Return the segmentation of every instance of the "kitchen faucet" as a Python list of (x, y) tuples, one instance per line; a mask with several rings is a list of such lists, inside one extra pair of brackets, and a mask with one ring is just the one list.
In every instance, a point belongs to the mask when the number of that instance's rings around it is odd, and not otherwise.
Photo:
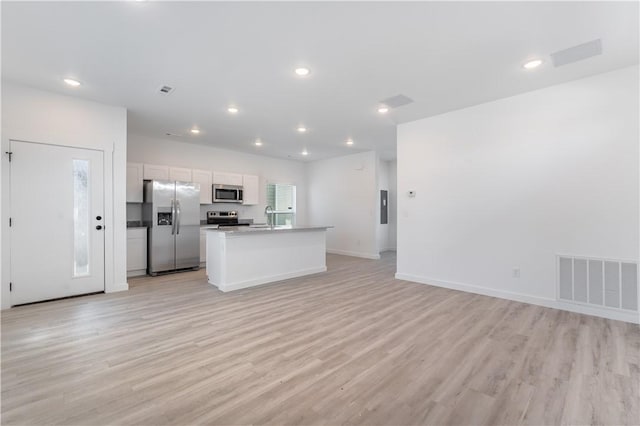
[(265, 208), (265, 214), (267, 218), (267, 225), (273, 228), (274, 226), (274, 220), (273, 216), (274, 214), (273, 207), (272, 207), (269, 205), (268, 204)]

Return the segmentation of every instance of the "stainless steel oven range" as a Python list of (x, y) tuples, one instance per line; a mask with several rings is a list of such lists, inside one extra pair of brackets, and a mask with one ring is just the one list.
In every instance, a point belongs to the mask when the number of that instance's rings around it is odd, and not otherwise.
[(238, 217), (238, 211), (207, 211), (207, 224), (212, 225), (218, 225), (221, 227), (248, 226), (251, 224), (244, 222), (240, 224)]

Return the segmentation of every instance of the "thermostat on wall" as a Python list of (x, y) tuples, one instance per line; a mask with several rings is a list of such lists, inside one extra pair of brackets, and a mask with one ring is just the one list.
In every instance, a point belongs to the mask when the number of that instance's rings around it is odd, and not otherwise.
[(408, 192), (408, 196), (411, 198), (415, 197), (416, 195), (416, 191), (414, 190), (409, 190)]

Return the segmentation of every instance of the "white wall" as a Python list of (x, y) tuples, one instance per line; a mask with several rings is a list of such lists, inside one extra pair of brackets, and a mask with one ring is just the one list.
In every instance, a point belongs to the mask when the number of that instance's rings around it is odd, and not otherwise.
[[(639, 255), (639, 143), (638, 70), (636, 66), (405, 124), (398, 126), (398, 278), (439, 285), (551, 306), (560, 306), (555, 300), (555, 256), (559, 253), (638, 261)], [(512, 278), (512, 269), (520, 267), (520, 278)], [(415, 198), (407, 198), (408, 189), (418, 192)]]
[(134, 162), (175, 166), (206, 170), (212, 170), (256, 175), (260, 176), (260, 204), (255, 206), (244, 206), (236, 204), (217, 204), (201, 206), (201, 218), (204, 218), (206, 210), (238, 210), (241, 218), (252, 218), (257, 222), (266, 222), (264, 211), (266, 204), (266, 183), (280, 183), (296, 185), (296, 224), (308, 224), (307, 206), (306, 175), (305, 163), (298, 161), (279, 159), (227, 150), (207, 146), (160, 139), (154, 139), (134, 134), (130, 134), (128, 138), (128, 162)]
[(388, 247), (389, 250), (396, 250), (397, 244), (397, 160), (389, 161), (389, 210)]
[(368, 258), (379, 258), (378, 246), (376, 237), (378, 196), (377, 189), (377, 157), (374, 151), (340, 157), (308, 163), (308, 208), (310, 223), (318, 225), (331, 225), (336, 227), (327, 231), (327, 251), (335, 253)]
[(9, 282), (10, 278), (8, 217), (10, 212), (8, 155), (3, 154), (9, 150), (10, 139), (103, 150), (105, 162), (105, 291), (116, 291), (129, 289), (126, 280), (126, 148), (127, 141), (126, 128), (126, 109), (119, 107), (114, 107), (30, 88), (2, 81), (2, 160), (0, 164), (2, 178), (1, 213), (2, 218), (1, 271), (2, 282), (1, 293), (3, 309), (10, 306)]

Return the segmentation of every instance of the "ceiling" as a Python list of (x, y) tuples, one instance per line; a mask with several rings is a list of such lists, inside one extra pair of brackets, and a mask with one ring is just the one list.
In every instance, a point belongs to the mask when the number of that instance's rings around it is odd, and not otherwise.
[[(129, 133), (190, 142), (278, 157), (309, 161), (366, 150), (377, 150), (383, 158), (395, 158), (396, 124), (446, 112), (638, 63), (638, 2), (432, 2), (428, 3), (356, 2), (258, 2), (15, 2), (2, 2), (2, 79), (128, 108)], [(551, 63), (550, 53), (600, 38), (604, 54), (555, 69)], [(402, 93), (415, 101), (382, 115), (376, 111), (380, 101)], [(544, 64), (535, 70), (522, 69), (524, 60), (535, 57), (543, 58)], [(294, 68), (307, 65), (312, 73), (304, 78), (296, 77)], [(71, 88), (61, 81), (68, 76), (82, 82), (81, 87)], [(157, 93), (162, 84), (175, 87), (170, 96)], [(227, 113), (228, 105), (238, 106), (239, 114)], [(309, 129), (304, 135), (295, 130), (301, 123)], [(189, 133), (194, 126), (202, 130), (198, 136)], [(256, 138), (263, 140), (263, 147), (254, 146)], [(355, 140), (351, 147), (344, 143), (348, 138)], [(300, 155), (307, 148), (309, 156)]]

